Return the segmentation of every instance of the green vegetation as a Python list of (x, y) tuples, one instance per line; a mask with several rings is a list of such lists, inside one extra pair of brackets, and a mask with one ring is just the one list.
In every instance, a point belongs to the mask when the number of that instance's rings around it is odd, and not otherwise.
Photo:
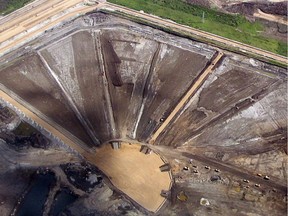
[(250, 58), (254, 58), (259, 60), (280, 67), (287, 69), (287, 65), (283, 63), (269, 59), (266, 58), (252, 53), (243, 52), (238, 49), (240, 48), (228, 46), (222, 43), (217, 43), (219, 42), (212, 41), (206, 38), (196, 36), (186, 32), (176, 31), (168, 27), (166, 27), (154, 24), (141, 18), (124, 13), (117, 11), (113, 11), (102, 9), (100, 10), (105, 13), (110, 14), (116, 15), (123, 18), (131, 20), (135, 22), (155, 28), (177, 36), (194, 40), (212, 45), (216, 46), (222, 49), (241, 54)]
[(13, 133), (16, 135), (23, 136), (31, 136), (33, 133), (38, 132), (36, 129), (27, 123), (25, 122), (21, 122), (18, 127), (14, 130), (13, 129)]
[[(199, 6), (190, 5), (180, 0), (107, 0), (110, 2), (131, 8), (136, 10), (140, 10), (165, 18), (175, 21), (175, 22), (189, 26), (228, 38), (250, 45), (282, 55), (287, 57), (287, 44), (274, 39), (265, 37), (260, 35), (264, 28), (263, 25), (257, 22), (252, 23), (246, 20), (244, 16), (227, 14), (217, 11)], [(204, 12), (204, 23), (202, 18)]]
[(278, 53), (284, 56), (287, 56), (288, 55), (287, 44), (288, 43), (280, 42), (281, 41), (278, 42), (277, 53)]
[(32, 0), (0, 0), (0, 13), (1, 15), (5, 15), (14, 11), (15, 10), (16, 10), (22, 7), (26, 4)]

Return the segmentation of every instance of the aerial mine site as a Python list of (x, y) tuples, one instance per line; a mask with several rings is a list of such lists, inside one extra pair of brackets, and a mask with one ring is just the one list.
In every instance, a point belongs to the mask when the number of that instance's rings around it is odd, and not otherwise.
[(0, 216), (68, 216), (129, 215), (190, 216), (219, 215), (254, 216), (267, 215), (280, 216), (287, 215), (287, 1), (268, 1), (189, 0), (181, 1), (73, 0), (45, 0), (23, 1), (21, 6), (4, 0), (0, 4)]

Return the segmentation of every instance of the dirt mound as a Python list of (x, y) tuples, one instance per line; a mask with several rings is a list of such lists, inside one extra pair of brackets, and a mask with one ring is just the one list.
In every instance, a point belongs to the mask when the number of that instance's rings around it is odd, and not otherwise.
[(232, 2), (224, 0), (219, 0), (215, 1), (209, 0), (186, 0), (187, 4), (197, 5), (210, 8), (214, 6), (215, 7), (216, 6), (219, 10), (228, 12), (233, 13), (239, 13), (239, 14), (251, 16), (259, 9), (265, 13), (282, 16), (287, 16), (287, 1), (277, 2), (266, 1), (264, 2), (251, 1), (247, 2), (236, 1)]
[(242, 3), (231, 5), (224, 6), (224, 9), (229, 12), (235, 13), (239, 13), (245, 15), (251, 15), (259, 9), (265, 13), (266, 13), (283, 16), (287, 16), (287, 2), (277, 2), (273, 3), (271, 2), (267, 3), (251, 2), (245, 2), (243, 3)]

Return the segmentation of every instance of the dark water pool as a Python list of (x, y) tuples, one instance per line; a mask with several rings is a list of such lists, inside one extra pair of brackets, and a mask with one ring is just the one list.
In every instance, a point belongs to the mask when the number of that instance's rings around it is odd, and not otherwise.
[(16, 216), (38, 216), (42, 215), (44, 209), (43, 208), (51, 187), (56, 184), (56, 179), (54, 173), (50, 172), (44, 172), (46, 173), (35, 174), (35, 176), (32, 185), (30, 189), (19, 206), (17, 212), (16, 211)]
[(67, 188), (61, 188), (61, 190), (57, 192), (49, 215), (51, 216), (55, 216), (59, 215), (59, 213), (63, 211), (66, 207), (75, 201), (78, 197), (78, 196), (73, 193)]

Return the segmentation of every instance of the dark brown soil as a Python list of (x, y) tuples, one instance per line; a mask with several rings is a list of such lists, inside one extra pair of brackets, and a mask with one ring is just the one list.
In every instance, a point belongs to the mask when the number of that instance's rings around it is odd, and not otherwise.
[(40, 59), (37, 55), (32, 54), (24, 59), (20, 59), (13, 64), (12, 66), (0, 71), (0, 77), (1, 83), (20, 97), (29, 104), (73, 134), (81, 140), (88, 144), (91, 143), (89, 137), (73, 112), (65, 102), (66, 101), (62, 95), (61, 91), (57, 85), (48, 75), (47, 70)]
[[(122, 34), (112, 31), (103, 31), (101, 37), (102, 47), (105, 63), (106, 74), (109, 82), (109, 89), (113, 110), (117, 133), (117, 137), (123, 137), (131, 135), (128, 131), (132, 132), (140, 108), (142, 103), (146, 80), (149, 72), (149, 67), (154, 53), (157, 47), (157, 43), (149, 40), (144, 40), (134, 34), (130, 35), (124, 32)], [(141, 49), (141, 41), (145, 44)]]
[[(231, 107), (237, 106), (237, 110), (241, 107), (245, 107), (251, 103), (251, 102), (247, 100), (248, 104), (243, 99), (253, 95), (270, 84), (272, 84), (276, 80), (257, 74), (250, 71), (238, 68), (236, 68), (218, 76), (216, 77), (218, 78), (201, 91), (198, 102), (196, 107), (191, 105), (179, 118), (158, 140), (158, 144), (177, 146), (183, 144), (190, 136), (190, 138), (200, 133), (203, 128), (214, 122), (215, 117), (219, 116), (227, 110), (231, 110), (219, 118), (225, 121), (225, 115), (230, 116), (238, 112)], [(243, 101), (242, 104), (238, 102)]]
[(159, 49), (166, 49), (169, 51), (162, 58), (158, 55), (157, 59), (147, 92), (143, 115), (140, 121), (137, 133), (139, 139), (143, 141), (148, 139), (149, 137), (156, 129), (161, 124), (160, 119), (163, 118), (165, 119), (191, 85), (193, 81), (205, 67), (208, 61), (204, 56), (177, 48), (170, 46), (162, 45)]
[(225, 9), (229, 12), (235, 13), (239, 13), (245, 15), (251, 15), (259, 9), (264, 12), (266, 13), (283, 16), (287, 16), (287, 2), (277, 2), (271, 3), (273, 2), (268, 3), (254, 2), (246, 2), (238, 4), (231, 5), (229, 5), (223, 8)]
[(200, 95), (200, 100), (198, 106), (214, 112), (219, 113), (224, 108), (236, 103), (243, 98), (249, 97), (252, 94), (263, 88), (273, 81), (273, 79), (263, 76), (259, 76), (259, 74), (241, 70), (240, 69), (236, 69), (227, 72), (217, 78), (214, 82), (210, 84), (208, 88), (203, 89)]
[(92, 124), (92, 129), (97, 136), (101, 143), (110, 138), (110, 129), (107, 125), (108, 121), (105, 114), (106, 107), (105, 103), (101, 103), (104, 97), (104, 88), (98, 55), (97, 55), (93, 37), (89, 32), (81, 32), (73, 35), (72, 40), (74, 53), (75, 69), (75, 74), (77, 74), (77, 78), (84, 106), (84, 113), (87, 120)]

